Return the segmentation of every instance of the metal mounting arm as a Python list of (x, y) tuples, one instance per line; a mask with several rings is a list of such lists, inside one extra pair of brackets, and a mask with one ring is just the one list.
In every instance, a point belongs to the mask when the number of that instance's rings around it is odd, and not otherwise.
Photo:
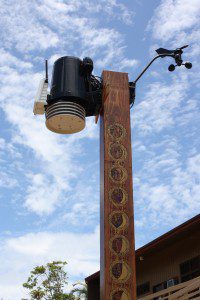
[(169, 54), (165, 53), (166, 54), (160, 54), (154, 57), (149, 63), (138, 76), (133, 82), (129, 82), (130, 86), (129, 85), (130, 90), (130, 94), (131, 102), (130, 100), (131, 105), (133, 105), (135, 100), (135, 96), (136, 84), (137, 82), (147, 70), (155, 60), (161, 57), (162, 58), (167, 56), (170, 57), (174, 58), (174, 55), (173, 54)]
[(171, 57), (175, 57), (174, 56), (173, 54), (162, 54), (155, 56), (150, 62), (143, 70), (139, 75), (139, 76), (132, 82), (136, 84), (136, 83), (142, 76), (147, 70), (151, 65), (157, 58), (162, 57), (162, 58), (167, 56)]
[(171, 64), (168, 68), (169, 71), (171, 72), (175, 70), (176, 66), (179, 66), (184, 65), (187, 69), (191, 69), (192, 67), (192, 63), (188, 62), (183, 63), (182, 57), (183, 49), (188, 47), (188, 45), (183, 46), (174, 50), (169, 50), (162, 48), (157, 49), (156, 51), (158, 55), (153, 58), (149, 63), (138, 76), (133, 82), (129, 82), (130, 94), (130, 102), (133, 106), (135, 98), (135, 94), (136, 84), (137, 82), (147, 70), (156, 59), (162, 57), (160, 58), (167, 57), (172, 57), (175, 61), (176, 65)]

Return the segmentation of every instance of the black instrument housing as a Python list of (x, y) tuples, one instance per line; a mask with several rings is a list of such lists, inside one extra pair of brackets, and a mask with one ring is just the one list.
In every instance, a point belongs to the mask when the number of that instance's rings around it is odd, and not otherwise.
[(94, 116), (98, 114), (102, 103), (102, 82), (92, 75), (93, 65), (93, 61), (87, 57), (82, 60), (76, 57), (68, 56), (64, 56), (55, 61), (53, 69), (51, 85), (50, 93), (47, 100), (48, 106), (60, 100), (64, 101), (68, 101), (76, 103), (80, 105), (84, 108), (86, 112), (86, 116)]

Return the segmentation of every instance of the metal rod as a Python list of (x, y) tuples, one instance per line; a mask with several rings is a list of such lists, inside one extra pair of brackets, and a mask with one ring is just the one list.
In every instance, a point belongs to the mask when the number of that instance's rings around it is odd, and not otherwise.
[(45, 82), (48, 83), (48, 60), (45, 60), (45, 70), (46, 74), (45, 78)]
[(158, 55), (151, 60), (150, 62), (139, 75), (133, 82), (134, 83), (136, 83), (146, 71), (155, 60), (160, 57), (166, 57), (164, 56), (174, 57), (174, 55), (170, 54), (162, 54)]

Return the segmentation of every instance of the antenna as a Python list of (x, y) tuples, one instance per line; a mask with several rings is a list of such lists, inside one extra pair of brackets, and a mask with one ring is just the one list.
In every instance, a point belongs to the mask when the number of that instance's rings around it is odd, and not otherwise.
[(45, 82), (48, 83), (48, 60), (45, 60), (45, 71), (46, 73), (45, 78)]

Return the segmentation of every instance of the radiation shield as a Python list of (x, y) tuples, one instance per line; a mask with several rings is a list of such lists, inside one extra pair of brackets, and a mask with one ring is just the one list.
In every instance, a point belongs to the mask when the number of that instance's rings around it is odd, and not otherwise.
[(46, 127), (50, 130), (56, 133), (63, 134), (71, 134), (76, 133), (82, 131), (85, 127), (85, 109), (81, 106), (78, 104), (73, 102), (59, 101), (46, 108)]

